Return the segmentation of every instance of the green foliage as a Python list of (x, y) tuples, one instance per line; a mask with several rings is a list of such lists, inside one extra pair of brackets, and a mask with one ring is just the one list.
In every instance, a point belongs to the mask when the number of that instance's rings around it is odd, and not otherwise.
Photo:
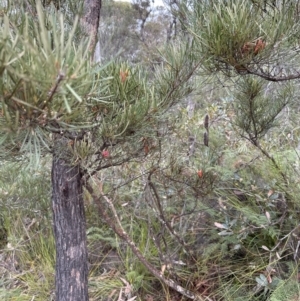
[(272, 294), (270, 298), (270, 301), (289, 301), (298, 300), (299, 298), (299, 285), (298, 281), (290, 279), (291, 280), (282, 281), (274, 291)]
[[(2, 156), (6, 159), (24, 154), (30, 158), (30, 163), (38, 166), (40, 156), (52, 148), (53, 133), (62, 133), (74, 140), (78, 135), (86, 136), (82, 140), (89, 141), (88, 147), (79, 141), (70, 144), (75, 146), (74, 152), (74, 162), (82, 161), (96, 153), (101, 145), (113, 143), (117, 138), (129, 136), (137, 130), (149, 125), (157, 113), (175, 103), (192, 90), (188, 82), (195, 68), (188, 58), (188, 47), (184, 45), (180, 50), (174, 46), (166, 51), (172, 53), (166, 59), (167, 67), (158, 68), (154, 78), (149, 79), (142, 67), (133, 67), (126, 63), (116, 62), (101, 66), (91, 66), (88, 50), (88, 40), (76, 44), (77, 17), (71, 30), (65, 26), (64, 17), (58, 12), (49, 13), (37, 4), (37, 22), (32, 22), (26, 15), (19, 26), (11, 23), (8, 15), (3, 15), (0, 36), (1, 49), (0, 58), (0, 69), (2, 75), (0, 113), (0, 144), (3, 148)], [(92, 146), (91, 141), (96, 142)]]
[(258, 139), (262, 138), (270, 129), (277, 125), (275, 120), (282, 111), (293, 99), (293, 93), (289, 85), (275, 87), (279, 90), (274, 91), (275, 96), (266, 94), (267, 89), (273, 91), (274, 88), (270, 85), (266, 86), (266, 82), (261, 79), (253, 77), (248, 77), (246, 78), (242, 78), (236, 91), (235, 100), (233, 104), (235, 113), (236, 114), (234, 122), (236, 127), (240, 130), (240, 135), (254, 142)]
[(127, 64), (123, 63), (111, 63), (100, 74), (105, 78), (107, 78), (108, 87), (101, 95), (105, 100), (107, 104), (105, 108), (102, 112), (96, 108), (97, 113), (97, 118), (101, 118), (102, 121), (99, 128), (100, 136), (104, 137), (104, 139), (112, 140), (117, 137), (132, 132), (136, 128), (142, 125), (141, 123), (145, 120), (145, 117), (153, 106), (153, 95), (147, 86), (147, 78), (145, 73), (138, 68), (131, 67)]
[(103, 296), (109, 296), (114, 299), (112, 300), (117, 300), (119, 292), (123, 290), (124, 288), (124, 284), (121, 279), (107, 275), (99, 275), (101, 276), (94, 277), (90, 277), (89, 286), (89, 293), (92, 299), (95, 300), (103, 300)]
[(49, 179), (50, 171), (49, 165), (43, 161), (40, 165), (38, 169), (24, 169), (24, 165), (21, 163), (9, 163), (4, 161), (1, 165), (0, 182), (0, 192), (1, 198), (0, 207), (4, 217), (10, 212), (14, 210), (24, 210), (24, 213), (31, 215), (32, 211), (36, 211), (40, 214), (48, 217), (48, 208), (50, 203), (49, 199), (50, 193), (50, 183)]
[[(279, 4), (279, 9), (271, 8), (271, 4), (265, 11), (262, 7), (253, 4), (253, 1), (245, 0), (237, 1), (208, 1), (204, 3), (193, 1), (194, 9), (195, 13), (190, 13), (188, 5), (184, 14), (189, 18), (188, 30), (196, 39), (199, 55), (206, 57), (204, 66), (207, 70), (215, 72), (220, 71), (228, 75), (232, 75), (232, 69), (241, 74), (251, 67), (259, 63), (261, 68), (268, 60), (282, 59), (283, 55), (287, 55), (288, 49), (294, 42), (294, 37), (299, 34), (299, 29), (293, 21), (297, 4), (294, 2)], [(254, 51), (258, 38), (267, 42), (260, 51)], [(270, 57), (272, 52), (273, 59)]]
[[(292, 300), (298, 298), (299, 289), (296, 281), (299, 233), (299, 150), (298, 85), (296, 81), (272, 83), (266, 81), (270, 77), (258, 75), (275, 74), (280, 81), (291, 72), (292, 65), (299, 66), (298, 51), (293, 51), (299, 32), (294, 2), (252, 1), (182, 1), (178, 14), (187, 17), (181, 22), (190, 36), (170, 43), (161, 52), (160, 63), (147, 74), (148, 67), (117, 61), (101, 66), (91, 66), (83, 45), (75, 47), (62, 27), (62, 17), (52, 18), (40, 11), (39, 25), (31, 24), (26, 18), (22, 19), (29, 28), (15, 27), (3, 16), (3, 27), (0, 31), (3, 67), (2, 78), (2, 139), (6, 149), (35, 151), (33, 137), (39, 136), (48, 148), (52, 139), (48, 133), (56, 129), (72, 132), (88, 131), (89, 135), (69, 146), (76, 161), (89, 171), (99, 170), (95, 176), (103, 185), (103, 191), (113, 202), (121, 223), (146, 259), (165, 276), (212, 300), (254, 300), (265, 301)], [(4, 164), (0, 175), (1, 199), (1, 227), (3, 231), (3, 244), (0, 254), (18, 254), (18, 263), (27, 273), (18, 276), (23, 282), (19, 285), (27, 295), (22, 300), (34, 295), (41, 280), (37, 270), (38, 265), (43, 267), (44, 282), (42, 298), (47, 299), (50, 295), (53, 264), (53, 242), (49, 233), (48, 208), (49, 190), (44, 188), (49, 171), (46, 167), (35, 174), (21, 171), (18, 176), (16, 167)], [(90, 195), (85, 192), (90, 253), (100, 255), (92, 263), (90, 289), (91, 297), (98, 301), (103, 297), (119, 299), (119, 293), (127, 289), (143, 301), (145, 292), (157, 293), (164, 300), (179, 297), (165, 287), (163, 293), (160, 284), (136, 257), (127, 244), (119, 240), (98, 217), (96, 207)], [(3, 276), (6, 287), (0, 293), (13, 301), (17, 293), (8, 276)], [(258, 38), (267, 43), (258, 53), (242, 50), (249, 41), (254, 48)], [(51, 92), (61, 72), (66, 73), (51, 98)], [(22, 223), (25, 214), (30, 224), (36, 218), (31, 229)], [(117, 252), (121, 263), (109, 256), (109, 252)], [(46, 101), (48, 109), (35, 112)], [(30, 49), (29, 41), (43, 50)], [(197, 90), (186, 101), (185, 97), (197, 86)], [(48, 48), (53, 34), (54, 49)], [(109, 157), (100, 156), (103, 150), (108, 151)], [(46, 76), (39, 68), (50, 69)], [(166, 109), (179, 102), (171, 111)], [(8, 205), (14, 208), (19, 211), (8, 210)], [(221, 70), (223, 74), (209, 73)], [(25, 198), (32, 201), (19, 202)], [(241, 76), (235, 79), (232, 74)]]
[(192, 76), (199, 65), (198, 62), (193, 60), (194, 56), (190, 43), (186, 41), (181, 41), (181, 44), (173, 43), (168, 44), (165, 51), (161, 53), (162, 65), (156, 68), (156, 77), (154, 81), (154, 89), (158, 102), (155, 109), (166, 108), (170, 103), (170, 99), (172, 99), (171, 104), (173, 104), (187, 96), (191, 92), (193, 87), (188, 81)]
[[(11, 24), (7, 16), (3, 15), (0, 35), (1, 51), (0, 59), (1, 63), (1, 111), (0, 122), (2, 147), (11, 154), (24, 153), (30, 153), (36, 160), (40, 157), (42, 150), (49, 147), (49, 136), (46, 132), (58, 127), (65, 129), (73, 129), (77, 126), (86, 126), (86, 118), (83, 118), (82, 111), (84, 110), (82, 97), (78, 93), (79, 89), (84, 96), (92, 92), (93, 79), (83, 80), (90, 72), (86, 41), (76, 48), (72, 43), (73, 36), (77, 25), (77, 20), (70, 35), (66, 40), (62, 15), (55, 14), (51, 17), (46, 15), (38, 5), (38, 22), (32, 27), (28, 18), (25, 17), (24, 22), (18, 27)], [(78, 89), (75, 93), (74, 87)]]
[(112, 235), (111, 231), (107, 231), (106, 233), (105, 229), (102, 229), (98, 227), (91, 227), (87, 229), (87, 236), (88, 240), (95, 241), (99, 241), (107, 243), (111, 247), (116, 248), (117, 246), (116, 238), (114, 237), (112, 237)]
[(54, 240), (51, 229), (49, 206), (50, 205), (49, 168), (46, 164), (39, 169), (34, 171), (22, 168), (22, 165), (2, 162), (0, 183), (1, 191), (0, 203), (1, 213), (1, 231), (5, 231), (5, 241), (1, 240), (1, 247), (0, 254), (2, 263), (1, 272), (4, 282), (0, 290), (0, 294), (4, 300), (30, 300), (36, 295), (37, 300), (45, 300), (49, 299), (53, 288), (54, 258), (55, 253)]
[[(131, 250), (128, 245), (124, 253), (121, 249), (119, 254), (123, 257), (123, 261), (126, 269), (126, 278), (133, 286), (136, 291), (141, 288), (145, 290), (150, 289), (150, 283), (154, 281), (154, 279), (147, 269), (136, 257)], [(150, 233), (148, 228), (148, 224), (142, 221), (137, 222), (133, 220), (130, 226), (130, 230), (128, 231), (133, 239), (138, 242), (137, 246), (147, 259), (151, 262), (157, 257), (157, 250), (155, 246), (151, 241)]]

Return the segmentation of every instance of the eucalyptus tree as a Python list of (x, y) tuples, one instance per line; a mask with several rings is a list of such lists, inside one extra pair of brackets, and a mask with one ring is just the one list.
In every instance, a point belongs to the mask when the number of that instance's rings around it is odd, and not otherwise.
[(101, 48), (101, 55), (104, 61), (106, 61), (117, 56), (123, 59), (126, 59), (134, 63), (143, 63), (152, 64), (158, 56), (157, 48), (163, 48), (167, 40), (171, 38), (173, 32), (168, 28), (171, 21), (172, 17), (166, 8), (154, 6), (151, 1), (139, 1), (127, 2), (106, 0), (102, 1), (101, 20), (99, 30), (99, 40)]
[[(4, 7), (1, 17), (0, 42), (0, 70), (1, 74), (0, 95), (0, 133), (1, 157), (5, 160), (18, 158), (32, 165), (38, 165), (42, 157), (49, 152), (52, 156), (52, 204), (54, 233), (56, 244), (56, 300), (88, 300), (88, 272), (83, 193), (83, 186), (89, 182), (98, 170), (123, 163), (143, 154), (143, 145), (141, 138), (152, 130), (158, 115), (188, 94), (191, 88), (188, 82), (195, 68), (187, 45), (170, 45), (163, 59), (163, 64), (157, 69), (151, 82), (140, 66), (133, 67), (124, 62), (113, 62), (103, 66), (93, 63), (91, 57), (96, 39), (97, 13), (88, 6), (84, 8), (87, 18), (81, 18), (83, 37), (79, 43), (78, 30), (79, 18), (74, 15), (74, 23), (69, 31), (62, 14), (54, 10), (49, 13), (44, 10), (40, 2), (36, 1), (36, 13), (33, 18), (22, 11), (22, 7)], [(93, 37), (85, 38), (91, 32)], [(95, 26), (88, 27), (92, 21)], [(91, 16), (96, 13), (96, 20)]]

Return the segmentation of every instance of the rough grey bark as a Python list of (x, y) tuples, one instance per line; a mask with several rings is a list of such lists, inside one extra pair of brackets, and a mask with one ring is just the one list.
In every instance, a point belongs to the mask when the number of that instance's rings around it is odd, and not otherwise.
[(84, 12), (83, 16), (81, 20), (81, 25), (87, 36), (89, 36), (91, 40), (90, 49), (91, 53), (94, 54), (95, 49), (97, 42), (97, 37), (99, 24), (100, 16), (101, 4), (102, 0), (85, 0), (84, 3)]
[[(86, 225), (84, 209), (83, 196), (82, 176), (79, 164), (72, 164), (72, 156), (69, 151), (69, 147), (73, 142), (62, 135), (56, 134), (54, 138), (52, 173), (52, 198), (53, 224), (56, 247), (56, 270), (55, 289), (56, 301), (88, 301), (88, 266), (86, 232)], [(90, 52), (93, 55), (97, 40), (97, 36), (100, 16), (101, 0), (85, 0), (84, 7), (84, 15), (81, 21), (84, 30), (91, 38)]]
[(52, 166), (52, 198), (53, 224), (56, 247), (56, 272), (55, 287), (56, 301), (88, 301), (88, 275), (87, 254), (86, 227), (83, 198), (80, 166), (71, 164), (67, 151), (60, 151), (64, 148), (67, 149), (68, 140), (63, 137), (57, 136), (55, 142), (55, 151)]

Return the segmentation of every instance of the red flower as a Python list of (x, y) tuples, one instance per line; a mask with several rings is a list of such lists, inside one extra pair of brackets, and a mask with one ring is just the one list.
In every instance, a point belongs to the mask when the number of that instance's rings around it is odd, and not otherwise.
[(102, 152), (102, 156), (103, 158), (107, 158), (111, 155), (110, 154), (108, 150), (103, 150)]
[(262, 51), (266, 46), (266, 42), (261, 39), (260, 39), (256, 41), (256, 45), (254, 51), (254, 53), (255, 55)]
[(200, 169), (197, 173), (198, 177), (201, 178), (203, 177), (203, 171), (201, 170)]
[(126, 81), (129, 74), (129, 71), (127, 70), (124, 71), (120, 70), (120, 79), (122, 84), (124, 84), (125, 80)]

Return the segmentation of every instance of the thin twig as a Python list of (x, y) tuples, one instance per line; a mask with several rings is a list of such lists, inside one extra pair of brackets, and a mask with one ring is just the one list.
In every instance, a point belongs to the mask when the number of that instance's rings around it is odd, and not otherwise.
[[(185, 288), (178, 284), (172, 279), (168, 279), (147, 260), (124, 229), (121, 223), (113, 203), (102, 191), (102, 183), (99, 183), (99, 187), (100, 197), (97, 195), (91, 185), (87, 182), (86, 188), (93, 198), (93, 199), (98, 207), (99, 214), (104, 220), (118, 236), (122, 239), (127, 242), (132, 251), (146, 268), (157, 278), (161, 280), (163, 283), (189, 299), (199, 301), (206, 301), (201, 296)], [(111, 218), (108, 214), (104, 204), (102, 203), (101, 198), (104, 199), (113, 215)]]
[(156, 201), (157, 209), (158, 207), (159, 216), (161, 220), (164, 224), (170, 233), (182, 246), (185, 250), (188, 255), (189, 253), (189, 255), (194, 262), (196, 262), (196, 260), (192, 255), (190, 251), (191, 251), (189, 247), (185, 242), (174, 230), (170, 223), (166, 218), (163, 211), (160, 198), (155, 186), (151, 181), (151, 179), (152, 173), (149, 173), (148, 182), (149, 187), (150, 187), (153, 192)]

